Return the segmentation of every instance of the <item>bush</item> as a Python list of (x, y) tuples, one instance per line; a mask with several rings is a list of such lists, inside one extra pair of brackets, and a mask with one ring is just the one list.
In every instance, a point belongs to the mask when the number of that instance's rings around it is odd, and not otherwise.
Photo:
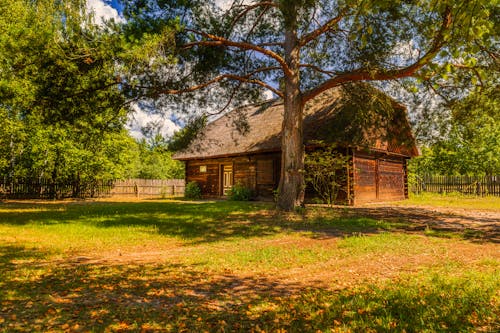
[(315, 191), (321, 198), (321, 199), (329, 205), (333, 205), (343, 184), (346, 182), (347, 176), (346, 168), (348, 164), (349, 158), (338, 151), (334, 145), (324, 145), (323, 147), (314, 151), (307, 153), (305, 159), (305, 179), (308, 185), (309, 183)]
[(233, 201), (250, 201), (253, 195), (252, 190), (240, 184), (237, 184), (233, 186), (228, 195), (228, 198)]
[(201, 197), (201, 190), (199, 186), (196, 181), (191, 181), (186, 185), (185, 190), (184, 197), (187, 199), (200, 199)]

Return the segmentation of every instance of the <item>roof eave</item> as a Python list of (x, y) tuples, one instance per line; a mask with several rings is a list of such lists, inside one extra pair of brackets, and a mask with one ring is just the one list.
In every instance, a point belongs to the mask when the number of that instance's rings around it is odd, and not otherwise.
[[(281, 152), (281, 149), (277, 148), (272, 149), (265, 149), (250, 151), (238, 152), (226, 154), (210, 155), (202, 156), (180, 157), (175, 157), (175, 154), (172, 158), (175, 160), (183, 161), (196, 160), (212, 159), (223, 158), (227, 158), (248, 155), (253, 155), (267, 153), (274, 153)], [(404, 154), (390, 151), (382, 149), (372, 148), (366, 148), (370, 151), (396, 156), (408, 158), (418, 156), (418, 151), (412, 151), (411, 154)], [(360, 149), (360, 147), (354, 146), (348, 146), (351, 148)], [(308, 145), (308, 146), (314, 147), (314, 145)]]
[(183, 161), (194, 160), (212, 159), (221, 158), (233, 157), (247, 155), (253, 155), (257, 154), (268, 153), (281, 152), (281, 149), (277, 148), (272, 148), (274, 149), (265, 149), (249, 151), (239, 152), (224, 154), (200, 156), (182, 157), (175, 157), (175, 154), (172, 158), (175, 160)]

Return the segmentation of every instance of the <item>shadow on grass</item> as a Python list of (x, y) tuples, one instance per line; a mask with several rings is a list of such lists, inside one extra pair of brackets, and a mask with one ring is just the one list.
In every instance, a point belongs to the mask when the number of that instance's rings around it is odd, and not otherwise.
[(444, 238), (462, 238), (477, 242), (485, 242), (500, 243), (500, 224), (497, 215), (467, 215), (459, 213), (450, 213), (440, 212), (432, 209), (409, 207), (380, 206), (382, 207), (351, 207), (343, 211), (343, 216), (348, 217), (363, 217), (396, 224), (402, 222), (399, 226), (395, 225), (396, 229), (413, 232), (422, 232), (428, 236)]
[(9, 245), (0, 246), (0, 272), (4, 273), (15, 266), (15, 261), (30, 261), (39, 260), (44, 258), (49, 254), (43, 252), (36, 249), (29, 249), (25, 247), (21, 246)]
[(214, 202), (156, 201), (141, 201), (139, 202), (76, 202), (35, 204), (19, 202), (0, 206), (0, 224), (13, 225), (39, 224), (44, 225), (78, 223), (94, 226), (100, 228), (116, 228), (136, 226), (143, 227), (155, 227), (150, 231), (162, 235), (178, 237), (194, 243), (209, 242), (231, 238), (268, 236), (283, 232), (305, 232), (316, 238), (340, 237), (344, 236), (392, 231), (415, 232), (434, 237), (457, 237), (477, 241), (500, 242), (500, 224), (495, 220), (484, 216), (476, 218), (441, 213), (430, 210), (405, 207), (368, 207), (340, 208), (335, 209), (312, 207), (308, 208), (305, 215), (276, 213), (271, 203), (222, 201)]
[(219, 276), (191, 267), (171, 265), (81, 265), (37, 266), (12, 263), (23, 258), (37, 258), (41, 253), (17, 247), (3, 247), (1, 251), (0, 283), (1, 293), (0, 331), (30, 332), (35, 331), (111, 331), (128, 332), (147, 331), (226, 332), (275, 331), (281, 329), (290, 332), (313, 332), (339, 328), (362, 332), (372, 329), (378, 331), (470, 331), (474, 329), (493, 327), (499, 316), (491, 300), (499, 285), (493, 276), (474, 276), (474, 283), (470, 283), (468, 275), (461, 279), (433, 276), (424, 281), (414, 280), (375, 287), (363, 286), (355, 290), (332, 291), (308, 288), (295, 284), (284, 284), (265, 278), (246, 278), (228, 274)]
[(0, 223), (8, 225), (48, 225), (78, 223), (102, 228), (141, 227), (155, 227), (150, 231), (162, 235), (178, 237), (194, 243), (208, 242), (239, 237), (262, 237), (284, 232), (311, 232), (314, 238), (335, 237), (363, 233), (367, 234), (390, 230), (392, 224), (365, 217), (343, 218), (330, 209), (328, 216), (310, 218), (299, 215), (278, 213), (270, 203), (221, 201), (217, 202), (151, 202), (143, 201), (139, 202), (91, 202), (60, 204), (13, 204), (0, 210)]

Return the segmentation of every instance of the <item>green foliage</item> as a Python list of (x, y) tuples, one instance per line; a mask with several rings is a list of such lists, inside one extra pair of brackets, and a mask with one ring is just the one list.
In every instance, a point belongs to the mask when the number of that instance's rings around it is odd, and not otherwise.
[[(221, 112), (261, 100), (266, 90), (283, 100), (287, 118), (302, 121), (303, 106), (326, 90), (352, 82), (397, 80), (408, 77), (424, 82), (430, 87), (466, 85), (470, 78), (470, 72), (482, 72), (477, 60), (479, 53), (493, 49), (497, 43), (498, 9), (495, 1), (474, 0), (465, 2), (444, 0), (432, 1), (395, 1), (363, 0), (323, 1), (314, 0), (238, 1), (230, 6), (222, 6), (219, 1), (198, 1), (125, 0), (125, 15), (131, 30), (139, 31), (134, 35), (162, 34), (165, 26), (172, 25), (176, 27), (175, 44), (178, 48), (176, 66), (169, 66), (137, 79), (149, 92), (148, 96), (158, 96), (158, 102), (168, 106), (176, 102), (177, 110), (189, 113), (215, 109)], [(281, 183), (278, 204), (282, 209), (290, 210), (302, 200), (303, 179), (300, 173), (303, 166), (304, 149), (301, 143), (286, 147), (289, 141), (284, 141), (283, 149), (291, 152), (283, 154), (282, 173), (289, 172), (299, 175)], [(302, 124), (292, 121), (283, 123), (283, 137), (302, 138)], [(460, 67), (469, 69), (469, 75), (459, 75), (454, 66), (461, 61)]]
[(248, 201), (252, 199), (253, 195), (253, 191), (249, 188), (241, 184), (235, 184), (231, 189), (228, 194), (228, 196), (229, 200), (236, 201)]
[(184, 178), (184, 166), (182, 162), (172, 159), (172, 152), (168, 151), (164, 145), (158, 145), (152, 146), (144, 140), (138, 141), (139, 154), (139, 158), (137, 162), (137, 169), (135, 177), (147, 179), (180, 179)]
[(414, 173), (420, 174), (463, 175), (495, 175), (500, 174), (500, 94), (497, 84), (483, 89), (477, 88), (466, 97), (453, 104), (451, 108), (452, 114), (450, 127), (446, 136), (438, 139), (431, 145), (422, 149), (422, 156), (414, 159), (410, 163), (410, 170)]
[(200, 199), (201, 197), (201, 189), (196, 181), (192, 181), (188, 183), (187, 183), (185, 187), (185, 190), (184, 195), (186, 199)]
[(175, 132), (171, 139), (168, 142), (168, 149), (171, 151), (179, 151), (187, 148), (190, 143), (198, 136), (202, 129), (206, 126), (207, 122), (207, 116), (201, 116), (193, 119), (189, 122), (180, 130)]
[(1, 0), (0, 25), (2, 32), (0, 40), (0, 113), (6, 124), (6, 131), (0, 132), (0, 176), (45, 178), (54, 182), (63, 181), (85, 182), (100, 179), (121, 178), (130, 177), (133, 172), (129, 162), (136, 159), (135, 143), (124, 129), (128, 109), (123, 107), (126, 101), (117, 71), (116, 53), (122, 48), (120, 37), (109, 29), (98, 28), (85, 13), (85, 3), (80, 1), (53, 2), (48, 0), (32, 1), (19, 0), (9, 1)]
[[(183, 178), (183, 169), (180, 163), (171, 159), (171, 154), (162, 147), (149, 148), (142, 144), (137, 145), (124, 128), (127, 119), (129, 99), (137, 96), (133, 78), (154, 63), (152, 49), (156, 49), (155, 45), (168, 41), (170, 36), (165, 28), (163, 36), (153, 35), (142, 40), (134, 40), (118, 25), (109, 22), (105, 27), (95, 25), (92, 16), (87, 13), (85, 1), (75, 0), (61, 2), (48, 0), (29, 1), (25, 0), (0, 1), (0, 116), (4, 121), (3, 129), (0, 133), (0, 176), (16, 177), (44, 178), (54, 182), (90, 182), (101, 179), (115, 179), (135, 177), (152, 178)], [(172, 59), (164, 55), (159, 61), (164, 64)], [(163, 51), (168, 52), (169, 48), (164, 47)]]
[[(497, 35), (495, 28), (498, 9), (495, 1), (470, 1), (464, 4), (450, 1), (364, 1), (358, 0), (336, 1), (292, 0), (273, 2), (251, 1), (232, 6), (222, 6), (216, 1), (192, 1), (124, 0), (124, 14), (128, 21), (126, 30), (136, 38), (148, 38), (165, 36), (165, 27), (172, 26), (175, 30), (175, 42), (180, 48), (177, 54), (176, 73), (156, 72), (144, 77), (144, 81), (173, 88), (171, 96), (161, 96), (166, 100), (178, 100), (179, 89), (197, 86), (201, 89), (199, 93), (186, 89), (180, 108), (188, 113), (193, 105), (186, 99), (203, 106), (217, 106), (221, 110), (257, 99), (263, 88), (258, 83), (267, 82), (283, 91), (285, 82), (282, 77), (291, 75), (278, 60), (289, 58), (291, 50), (283, 48), (283, 41), (294, 33), (298, 39), (308, 40), (300, 44), (300, 91), (307, 92), (342, 73), (369, 73), (363, 80), (385, 80), (398, 78), (397, 72), (408, 67), (415, 69), (401, 75), (415, 77), (435, 83), (446, 75), (458, 80), (463, 78), (456, 74), (458, 68), (452, 65), (454, 59), (461, 59), (464, 65), (481, 72), (477, 59), (480, 53), (494, 45)], [(203, 85), (221, 74), (233, 74), (232, 78), (251, 78), (252, 80), (233, 80), (228, 77), (214, 81), (210, 87)], [(346, 81), (361, 79), (345, 76)], [(448, 13), (453, 24), (447, 24)], [(159, 90), (150, 85), (154, 92)]]
[(319, 143), (319, 148), (306, 154), (305, 165), (305, 179), (307, 184), (310, 184), (315, 191), (327, 204), (331, 205), (335, 203), (338, 194), (340, 190), (345, 184), (347, 177), (347, 168), (349, 157), (342, 154), (338, 150), (334, 145), (322, 145)]

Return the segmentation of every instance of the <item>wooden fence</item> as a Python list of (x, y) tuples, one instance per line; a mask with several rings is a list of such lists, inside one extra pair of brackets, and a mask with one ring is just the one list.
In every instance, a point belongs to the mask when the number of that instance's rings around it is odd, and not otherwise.
[(455, 192), (472, 195), (485, 196), (485, 195), (500, 196), (500, 175), (492, 176), (444, 176), (426, 175), (424, 176), (416, 176), (414, 181), (410, 185), (410, 190), (414, 193), (426, 192), (443, 193), (450, 193)]
[(151, 179), (130, 179), (126, 180), (116, 180), (110, 192), (110, 196), (131, 196), (144, 198), (163, 197), (169, 197), (184, 196), (185, 184), (184, 179), (173, 179), (169, 180)]
[(0, 179), (0, 198), (7, 199), (48, 199), (81, 198), (124, 197), (153, 198), (160, 198), (184, 196), (185, 183), (183, 179), (162, 180), (140, 179), (117, 180), (84, 182), (55, 182), (45, 179)]

